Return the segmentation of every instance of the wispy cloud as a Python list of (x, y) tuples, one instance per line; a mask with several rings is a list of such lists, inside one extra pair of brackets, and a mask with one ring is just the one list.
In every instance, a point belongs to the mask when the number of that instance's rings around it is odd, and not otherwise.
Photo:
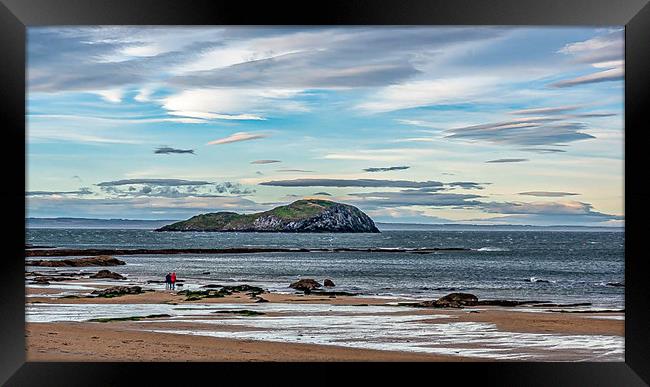
[(586, 84), (597, 83), (609, 81), (623, 80), (624, 74), (624, 69), (625, 68), (621, 67), (614, 68), (574, 78), (553, 83), (551, 86), (560, 88)]
[(363, 169), (364, 171), (369, 172), (383, 172), (401, 170), (405, 170), (411, 168), (408, 166), (393, 166), (389, 167), (372, 167)]
[(159, 147), (154, 150), (154, 153), (159, 154), (195, 154), (193, 149), (186, 149), (188, 150), (174, 148), (164, 146), (166, 147)]
[(108, 89), (106, 90), (100, 90), (93, 92), (96, 94), (100, 96), (105, 100), (112, 103), (119, 103), (122, 101), (123, 91), (120, 89)]
[(403, 124), (408, 125), (423, 127), (435, 129), (440, 129), (440, 124), (419, 120), (407, 119), (397, 119), (396, 121)]
[(414, 81), (388, 86), (365, 101), (357, 105), (358, 110), (374, 113), (386, 112), (445, 103), (451, 103), (471, 99), (483, 94), (486, 89), (491, 89), (500, 82), (496, 77), (474, 76), (468, 76), (460, 78), (452, 78)]
[(550, 191), (531, 191), (527, 192), (520, 192), (519, 195), (529, 196), (546, 197), (562, 197), (580, 195), (577, 193), (566, 192)]
[(27, 199), (29, 204), (28, 213), (44, 217), (57, 217), (68, 216), (72, 213), (77, 217), (100, 218), (115, 218), (117, 214), (124, 214), (120, 217), (135, 219), (183, 219), (200, 213), (220, 211), (260, 211), (268, 208), (249, 199), (238, 196), (184, 197), (157, 197), (142, 196), (138, 197), (116, 197), (97, 199), (70, 197), (57, 198), (49, 197), (31, 197)]
[(486, 161), (486, 163), (511, 163), (524, 162), (529, 161), (528, 159), (520, 158), (501, 158), (503, 159), (498, 159)]
[(256, 160), (249, 163), (251, 164), (267, 164), (278, 163), (282, 162), (279, 160), (264, 159), (260, 160)]
[(522, 148), (518, 150), (524, 151), (538, 153), (542, 154), (549, 153), (564, 153), (567, 151), (562, 149), (546, 148)]
[(589, 63), (593, 68), (606, 69), (593, 73), (587, 74), (572, 78), (554, 82), (550, 86), (560, 88), (611, 81), (619, 81), (624, 79), (624, 30), (616, 30), (604, 35), (599, 36), (584, 41), (568, 44), (558, 51), (559, 52), (574, 57), (577, 62), (582, 63)]
[(187, 117), (197, 118), (207, 120), (216, 120), (214, 119), (223, 120), (265, 120), (265, 118), (258, 115), (250, 114), (220, 114), (211, 112), (189, 111), (169, 111), (168, 115)]
[(222, 183), (203, 181), (197, 181), (177, 179), (126, 179), (116, 181), (102, 182), (97, 184), (105, 194), (118, 197), (141, 197), (139, 196), (178, 198), (187, 197), (219, 197), (223, 194), (242, 195), (250, 195), (256, 191), (246, 188), (239, 183), (227, 182)]
[(621, 219), (621, 216), (603, 214), (593, 210), (593, 205), (583, 202), (571, 201), (569, 202), (535, 202), (531, 203), (515, 202), (509, 202), (501, 203), (497, 202), (483, 203), (481, 208), (487, 212), (510, 214), (536, 214), (548, 216), (551, 215), (589, 215), (606, 217), (612, 219)]
[(383, 162), (403, 162), (409, 160), (414, 160), (426, 155), (430, 155), (436, 151), (432, 149), (397, 148), (390, 148), (388, 149), (363, 149), (359, 150), (333, 153), (329, 153), (322, 157), (325, 159), (338, 160), (357, 160)]
[(73, 195), (90, 195), (94, 193), (87, 187), (83, 187), (78, 190), (74, 191), (29, 191), (24, 194), (27, 196), (52, 196)]
[(465, 189), (477, 189), (479, 190), (484, 189), (483, 185), (490, 184), (488, 183), (484, 183), (468, 182), (464, 181), (462, 182), (454, 182), (448, 183), (445, 185), (452, 187), (457, 187)]
[(258, 184), (268, 186), (293, 187), (374, 187), (395, 187), (412, 188), (431, 187), (442, 186), (443, 183), (436, 181), (418, 181), (396, 180), (359, 179), (295, 179), (291, 180), (279, 180), (263, 182)]
[(358, 193), (348, 194), (352, 198), (345, 200), (356, 205), (374, 209), (378, 208), (416, 206), (439, 207), (472, 207), (480, 205), (481, 202), (474, 200), (483, 196), (472, 194), (442, 193), (436, 193), (424, 192), (417, 190), (404, 190), (397, 192), (380, 192)]
[(214, 183), (206, 181), (197, 181), (178, 179), (122, 179), (124, 180), (119, 180), (102, 182), (95, 184), (100, 187), (115, 186), (132, 185), (139, 184), (143, 184), (161, 186), (190, 186), (209, 185)]
[(595, 137), (582, 131), (588, 129), (586, 124), (579, 122), (558, 122), (564, 119), (560, 117), (525, 117), (525, 118), (495, 123), (483, 124), (451, 129), (447, 130), (448, 135), (444, 137), (453, 139), (480, 140), (501, 144), (524, 145), (534, 146), (539, 145), (554, 145), (587, 139), (591, 139)]
[(509, 114), (518, 115), (555, 115), (560, 113), (564, 113), (575, 110), (579, 108), (579, 106), (560, 106), (558, 107), (532, 108), (513, 111)]
[(231, 143), (259, 139), (264, 138), (269, 136), (267, 134), (255, 133), (242, 132), (238, 132), (230, 136), (208, 142), (206, 145), (215, 145)]

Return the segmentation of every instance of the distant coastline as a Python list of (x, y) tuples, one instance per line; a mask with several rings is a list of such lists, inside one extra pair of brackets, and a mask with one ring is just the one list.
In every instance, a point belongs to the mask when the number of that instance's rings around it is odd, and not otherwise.
[[(560, 225), (543, 226), (531, 225), (492, 225), (458, 224), (449, 223), (443, 224), (390, 223), (376, 222), (377, 227), (382, 231), (502, 231), (572, 231), (595, 232), (624, 232), (624, 227), (620, 227)], [(35, 228), (106, 229), (137, 229), (152, 230), (173, 222), (179, 221), (181, 219), (148, 220), (142, 219), (106, 219), (62, 217), (58, 218), (31, 218), (26, 218), (26, 228)]]

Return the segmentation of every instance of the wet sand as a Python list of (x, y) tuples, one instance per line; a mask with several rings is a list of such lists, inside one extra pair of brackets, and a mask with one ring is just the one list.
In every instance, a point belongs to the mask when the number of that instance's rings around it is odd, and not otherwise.
[[(239, 324), (227, 314), (220, 315), (207, 310), (204, 315), (191, 317), (205, 322), (179, 322), (155, 318), (138, 321), (27, 323), (27, 361), (485, 361), (490, 359), (415, 352), (353, 348), (332, 345), (285, 343), (258, 340), (219, 338), (199, 335), (201, 331), (242, 332), (255, 329)], [(351, 296), (326, 297), (314, 295), (263, 293), (263, 297), (271, 303), (286, 304), (318, 304), (360, 306), (393, 306), (395, 312), (367, 313), (370, 317), (383, 315), (420, 317), (419, 322), (430, 324), (463, 323), (494, 323), (499, 331), (530, 333), (574, 335), (599, 335), (624, 336), (624, 321), (608, 318), (612, 316), (622, 316), (622, 313), (563, 313), (535, 311), (528, 307), (509, 308), (497, 307), (480, 307), (457, 309), (414, 308), (394, 306), (399, 300)], [(197, 301), (185, 301), (185, 297), (169, 291), (152, 291), (136, 295), (129, 295), (113, 298), (73, 298), (29, 297), (27, 303), (70, 304), (164, 304), (181, 305), (204, 304), (256, 304), (249, 296), (239, 292), (222, 298), (208, 298)], [(152, 332), (152, 330), (173, 331), (197, 331), (198, 335), (186, 335), (167, 332)], [(296, 314), (271, 312), (260, 318)], [(480, 345), (464, 342), (463, 347), (480, 349)], [(27, 288), (28, 293), (43, 294), (42, 289)], [(218, 327), (204, 321), (221, 320)], [(325, 312), (319, 315), (326, 318), (337, 314)]]
[(361, 349), (324, 345), (284, 343), (219, 338), (138, 331), (124, 323), (29, 323), (27, 327), (27, 361), (209, 361), (259, 361), (298, 362), (319, 361), (323, 362), (342, 361), (481, 361), (455, 356), (445, 356), (403, 352)]

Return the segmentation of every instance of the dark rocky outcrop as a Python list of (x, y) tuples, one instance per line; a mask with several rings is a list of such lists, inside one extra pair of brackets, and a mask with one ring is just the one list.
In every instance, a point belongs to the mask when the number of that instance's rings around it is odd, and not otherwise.
[[(524, 305), (560, 305), (558, 304), (552, 304), (548, 301), (528, 301), (506, 300), (478, 300), (478, 297), (472, 294), (466, 293), (452, 293), (436, 300), (419, 302), (399, 303), (397, 304), (401, 306), (443, 308), (461, 308), (465, 306), (499, 306), (512, 307)], [(561, 306), (583, 306), (587, 304), (579, 303), (581, 304), (567, 304)]]
[(185, 290), (177, 292), (178, 295), (182, 295), (186, 296), (185, 301), (196, 301), (201, 300), (205, 298), (222, 298), (228, 295), (231, 295), (232, 293), (226, 290), (222, 289), (210, 289), (206, 290)]
[(238, 285), (229, 285), (211, 284), (207, 284), (202, 286), (202, 288), (211, 289), (222, 289), (229, 292), (241, 292), (262, 293), (265, 291), (263, 288), (246, 284)]
[(323, 283), (324, 286), (327, 287), (335, 287), (335, 286), (334, 282), (330, 279), (325, 279)]
[(239, 214), (231, 212), (208, 213), (195, 216), (187, 220), (171, 224), (158, 229), (155, 231), (201, 231), (224, 232), (325, 232), (348, 233), (378, 233), (379, 231), (370, 217), (354, 206), (323, 200), (310, 199), (297, 201), (285, 206), (281, 206), (265, 212), (250, 214)]
[(290, 284), (289, 287), (298, 290), (302, 291), (308, 294), (313, 290), (314, 290), (323, 286), (322, 285), (313, 279), (302, 279), (300, 280)]
[(140, 294), (144, 292), (140, 286), (115, 286), (109, 288), (98, 290), (91, 292), (91, 295), (94, 295), (98, 297), (104, 297), (106, 298), (117, 297), (129, 294)]
[(437, 300), (433, 301), (426, 301), (423, 303), (431, 303), (436, 307), (440, 307), (459, 308), (463, 306), (472, 306), (476, 305), (478, 301), (478, 297), (472, 294), (466, 293), (451, 293), (447, 295), (442, 297)]
[(37, 284), (46, 285), (50, 283), (51, 282), (56, 282), (74, 280), (75, 278), (60, 276), (54, 276), (40, 275), (33, 278), (32, 279), (32, 284)]
[(100, 270), (99, 272), (95, 274), (90, 276), (90, 278), (99, 279), (117, 279), (121, 280), (126, 278), (118, 273), (112, 272), (108, 270)]
[(208, 284), (203, 286), (201, 286), (207, 290), (187, 290), (179, 291), (177, 294), (186, 296), (186, 301), (196, 301), (205, 298), (219, 298), (236, 293), (248, 292), (246, 294), (250, 296), (252, 300), (257, 300), (259, 294), (266, 292), (263, 288), (245, 284), (232, 286), (215, 284)]
[(125, 262), (111, 256), (103, 255), (99, 255), (99, 256), (58, 260), (35, 260), (26, 262), (26, 266), (56, 267), (76, 267), (99, 266), (114, 266), (125, 265)]

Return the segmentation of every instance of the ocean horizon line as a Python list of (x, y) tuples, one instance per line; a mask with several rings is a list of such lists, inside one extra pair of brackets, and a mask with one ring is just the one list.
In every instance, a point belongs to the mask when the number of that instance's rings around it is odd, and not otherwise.
[[(560, 228), (564, 230), (569, 229), (576, 229), (585, 230), (592, 229), (624, 232), (624, 225), (618, 226), (574, 225), (540, 225), (518, 224), (485, 224), (463, 223), (417, 223), (395, 222), (375, 222), (378, 228), (385, 231), (412, 231), (432, 229), (439, 230), (442, 228), (448, 228), (452, 231), (466, 228), (483, 229), (549, 230)], [(103, 226), (109, 228), (115, 228), (121, 226), (145, 226), (156, 228), (172, 222), (176, 222), (182, 219), (143, 219), (109, 218), (63, 217), (26, 217), (26, 228), (80, 228), (94, 226), (91, 228), (102, 228), (98, 226)]]

